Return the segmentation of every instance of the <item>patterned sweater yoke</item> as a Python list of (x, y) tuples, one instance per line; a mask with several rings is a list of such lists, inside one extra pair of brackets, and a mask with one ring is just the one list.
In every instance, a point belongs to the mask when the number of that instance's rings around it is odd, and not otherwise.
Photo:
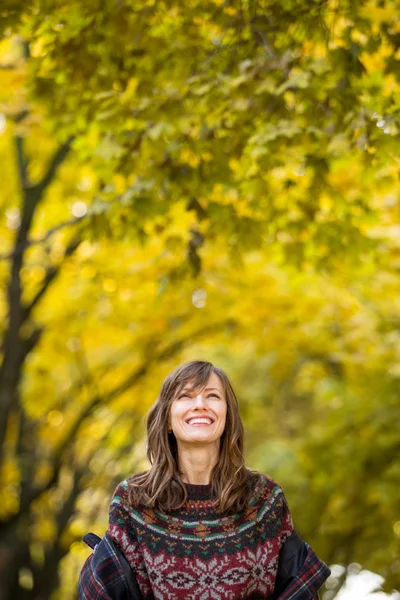
[(132, 508), (128, 502), (129, 479), (124, 480), (116, 487), (110, 508), (108, 533), (122, 550), (135, 574), (144, 599), (193, 600), (258, 600), (272, 598), (275, 586), (280, 548), (293, 531), (292, 519), (284, 493), (279, 484), (269, 477), (261, 473), (253, 477), (252, 493), (248, 508), (238, 513), (225, 516), (218, 515), (213, 507), (211, 485), (186, 484), (188, 499), (182, 507), (167, 514), (148, 508)]

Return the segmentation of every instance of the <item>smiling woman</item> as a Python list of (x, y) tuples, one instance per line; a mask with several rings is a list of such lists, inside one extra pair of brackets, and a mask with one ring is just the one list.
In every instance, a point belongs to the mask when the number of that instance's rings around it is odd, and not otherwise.
[[(249, 470), (245, 467), (243, 454), (244, 432), (239, 413), (237, 399), (229, 380), (223, 370), (203, 361), (193, 361), (180, 366), (165, 379), (158, 398), (149, 412), (147, 421), (148, 437), (148, 457), (152, 466), (150, 470), (131, 478), (129, 488), (130, 505), (146, 504), (166, 512), (180, 508), (186, 500), (187, 485), (212, 485), (217, 497), (214, 501), (215, 508), (221, 514), (240, 511), (246, 506), (250, 490)], [(194, 417), (206, 418), (213, 422), (208, 425), (201, 425), (191, 422)]]
[[(295, 532), (287, 501), (280, 485), (268, 476), (248, 469), (244, 463), (243, 450), (244, 432), (234, 391), (224, 371), (205, 361), (193, 361), (182, 365), (170, 374), (163, 383), (159, 397), (150, 410), (147, 421), (149, 470), (132, 476), (120, 483), (115, 491), (111, 504), (105, 551), (101, 544), (97, 564), (89, 557), (82, 570), (80, 580), (81, 598), (124, 598), (214, 600), (233, 599), (254, 600), (318, 600), (318, 590), (330, 574), (330, 570)], [(133, 578), (141, 592), (130, 596), (115, 594), (115, 581)], [(121, 565), (126, 560), (125, 572)], [(99, 595), (99, 585), (104, 596)]]

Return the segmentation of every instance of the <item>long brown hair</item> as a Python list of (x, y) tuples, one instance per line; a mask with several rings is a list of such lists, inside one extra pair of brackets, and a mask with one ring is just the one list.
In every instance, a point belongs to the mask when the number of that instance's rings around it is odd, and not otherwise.
[(244, 430), (239, 414), (238, 402), (229, 379), (223, 370), (206, 361), (191, 361), (181, 365), (168, 375), (164, 381), (159, 396), (147, 415), (147, 454), (151, 467), (148, 471), (134, 475), (129, 480), (129, 501), (133, 508), (139, 505), (155, 508), (165, 513), (181, 507), (187, 499), (187, 491), (179, 471), (177, 444), (174, 434), (167, 430), (171, 404), (182, 389), (190, 382), (193, 390), (203, 390), (213, 372), (219, 377), (222, 383), (227, 403), (227, 411), (225, 428), (220, 439), (219, 458), (211, 473), (211, 484), (216, 510), (218, 514), (240, 512), (248, 505), (254, 478), (256, 473), (245, 467), (243, 454)]

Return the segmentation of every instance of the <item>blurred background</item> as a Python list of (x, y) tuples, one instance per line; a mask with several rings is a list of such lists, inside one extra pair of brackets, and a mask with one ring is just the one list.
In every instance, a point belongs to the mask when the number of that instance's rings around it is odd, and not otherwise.
[(269, 475), (283, 486), (297, 531), (333, 570), (321, 593), (323, 600), (399, 599), (400, 581), (400, 123), (400, 33), (398, 1), (390, 0), (208, 0), (84, 0), (3, 0), (0, 9), (0, 309), (1, 357), (0, 380), (0, 600), (69, 600), (76, 597), (78, 573), (90, 551), (80, 539), (89, 531), (104, 535), (111, 496), (119, 481), (146, 467), (144, 416), (157, 397), (163, 378), (183, 360), (206, 359), (225, 369), (236, 389), (246, 429), (246, 464)]

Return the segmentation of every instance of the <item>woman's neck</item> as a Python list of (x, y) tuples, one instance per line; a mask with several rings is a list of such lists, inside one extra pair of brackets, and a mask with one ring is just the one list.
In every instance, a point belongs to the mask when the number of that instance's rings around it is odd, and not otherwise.
[(193, 445), (184, 445), (178, 444), (179, 470), (182, 474), (183, 481), (191, 484), (206, 485), (210, 484), (211, 472), (218, 459), (218, 448), (213, 444), (197, 447), (193, 447)]

